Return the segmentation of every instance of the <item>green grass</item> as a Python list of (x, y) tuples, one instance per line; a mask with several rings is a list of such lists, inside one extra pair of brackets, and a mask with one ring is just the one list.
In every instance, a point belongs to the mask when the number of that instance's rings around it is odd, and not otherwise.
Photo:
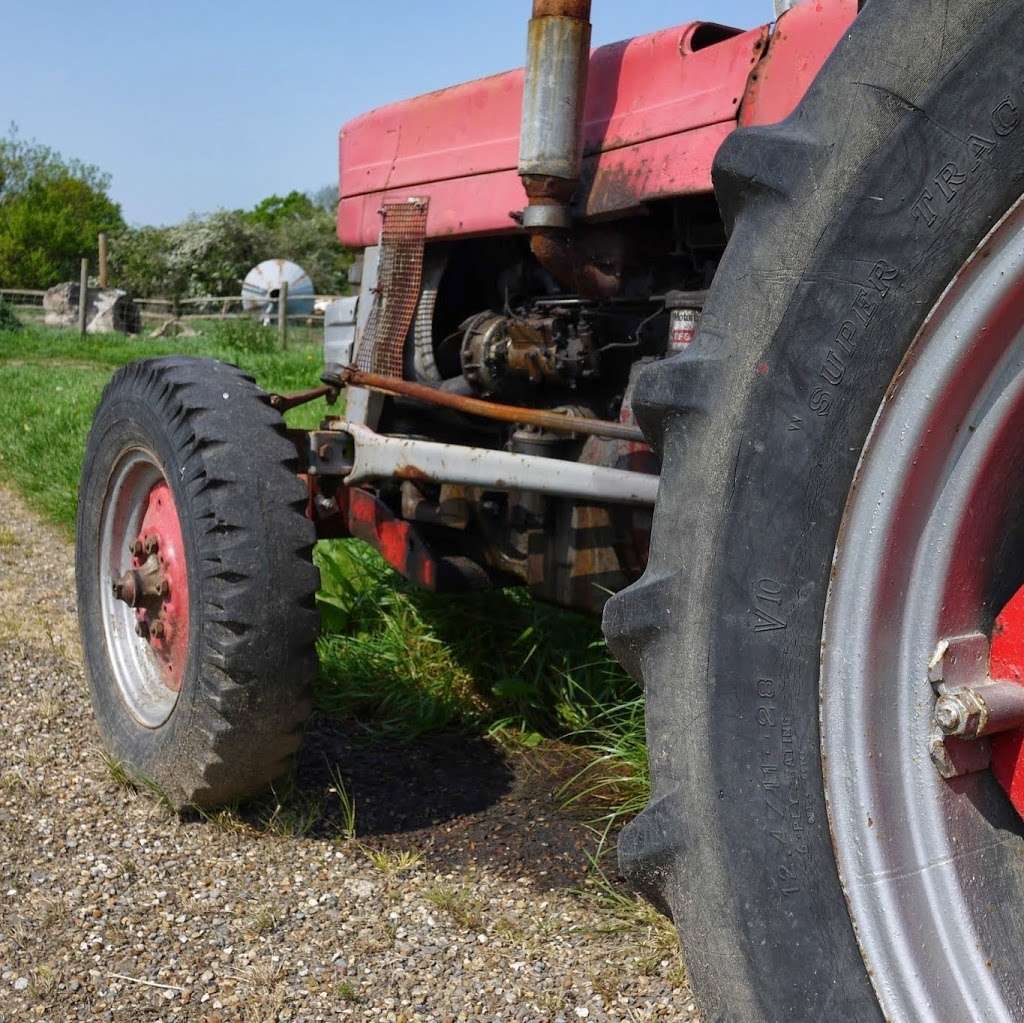
[[(310, 347), (290, 349), (287, 353), (254, 350), (238, 332), (164, 341), (128, 338), (121, 335), (91, 335), (81, 340), (77, 334), (29, 327), (19, 331), (0, 331), (0, 392), (4, 399), (4, 414), (0, 418), (0, 479), (13, 483), (35, 509), (70, 532), (73, 528), (80, 464), (93, 410), (113, 370), (136, 359), (172, 354), (208, 356), (239, 364), (269, 390), (295, 390), (317, 385), (320, 361), (320, 350)], [(298, 426), (313, 426), (324, 415), (323, 401), (293, 411), (288, 420)]]
[[(563, 738), (594, 751), (592, 761), (566, 790), (565, 798), (599, 805), (601, 831), (642, 806), (648, 789), (642, 698), (636, 686), (607, 655), (597, 621), (537, 603), (520, 590), (491, 591), (464, 597), (440, 596), (417, 590), (392, 571), (375, 552), (354, 540), (319, 544), (316, 555), (323, 577), (319, 603), (325, 628), (319, 646), (321, 669), (316, 691), (318, 709), (333, 717), (357, 720), (370, 732), (406, 737), (442, 729), (511, 733), (519, 745), (536, 746), (547, 738)], [(0, 418), (0, 479), (19, 490), (33, 508), (72, 533), (81, 460), (93, 410), (114, 368), (136, 359), (174, 353), (215, 357), (241, 365), (267, 390), (291, 391), (316, 385), (322, 353), (316, 346), (295, 346), (286, 352), (274, 351), (274, 333), (229, 320), (212, 324), (200, 338), (159, 341), (111, 335), (86, 337), (34, 327), (0, 332), (0, 391), (5, 397), (5, 415)], [(323, 401), (292, 411), (288, 421), (303, 428), (315, 425), (326, 411)]]
[(633, 683), (607, 655), (597, 620), (535, 602), (522, 590), (497, 590), (463, 596), (441, 596), (414, 588), (390, 569), (377, 554), (359, 543), (320, 545), (317, 554), (322, 580), (320, 604), (325, 631), (319, 647), (322, 675), (316, 695), (320, 708), (333, 715), (372, 721), (376, 730), (404, 736), (458, 726), (473, 730), (511, 728), (523, 733), (528, 746), (534, 737), (587, 733), (592, 740), (615, 724), (609, 717), (613, 709), (635, 704), (638, 694)]

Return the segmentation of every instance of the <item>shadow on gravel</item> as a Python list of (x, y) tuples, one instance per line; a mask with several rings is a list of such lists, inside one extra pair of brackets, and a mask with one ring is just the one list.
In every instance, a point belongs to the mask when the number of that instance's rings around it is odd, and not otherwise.
[(565, 808), (560, 790), (580, 771), (581, 760), (571, 748), (552, 745), (536, 750), (506, 750), (493, 741), (464, 734), (434, 734), (412, 740), (369, 739), (351, 727), (320, 718), (307, 733), (290, 800), (318, 804), (318, 816), (307, 832), (308, 839), (336, 839), (345, 832), (345, 812), (335, 788), (339, 776), (356, 809), (355, 837), (371, 848), (418, 853), (436, 870), (466, 870), (477, 866), (515, 878), (528, 877), (548, 888), (580, 885), (588, 873), (596, 838), (580, 818)]

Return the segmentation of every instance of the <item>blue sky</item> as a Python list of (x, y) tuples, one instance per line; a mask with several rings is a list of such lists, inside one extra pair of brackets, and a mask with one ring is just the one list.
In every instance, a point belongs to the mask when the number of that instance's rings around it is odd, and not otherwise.
[[(308, 0), (299, 4), (184, 0), (174, 4), (116, 0), (85, 5), (64, 0), (4, 3), (3, 55), (0, 61), (0, 131), (13, 120), (23, 135), (100, 166), (113, 176), (112, 193), (131, 223), (170, 223), (194, 211), (249, 206), (268, 194), (315, 188), (336, 181), (336, 132), (345, 120), (374, 106), (522, 64), (530, 0), (420, 0), (408, 3), (385, 0)], [(594, 43), (604, 43), (701, 17), (746, 27), (771, 20), (771, 0), (595, 0)]]

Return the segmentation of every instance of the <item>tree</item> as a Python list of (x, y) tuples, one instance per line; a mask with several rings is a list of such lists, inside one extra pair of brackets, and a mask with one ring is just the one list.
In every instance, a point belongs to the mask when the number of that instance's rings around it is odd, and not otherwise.
[(285, 198), (274, 194), (262, 200), (250, 211), (243, 214), (244, 218), (251, 223), (271, 229), (276, 228), (290, 220), (308, 219), (317, 210), (309, 195), (293, 190)]
[(171, 248), (171, 228), (165, 227), (144, 226), (123, 229), (112, 237), (109, 252), (110, 279), (112, 284), (140, 297), (172, 297), (183, 295), (186, 289), (186, 281), (172, 277), (169, 261)]
[(289, 259), (301, 265), (311, 277), (318, 292), (323, 293), (343, 292), (347, 284), (347, 270), (352, 262), (351, 253), (341, 245), (337, 238), (334, 215), (319, 208), (314, 208), (307, 217), (284, 219), (272, 233), (273, 255)]
[(336, 215), (339, 201), (339, 188), (337, 182), (321, 187), (312, 191), (307, 194), (314, 206), (332, 215)]
[(48, 147), (22, 139), (13, 125), (5, 139), (0, 137), (0, 280), (12, 286), (45, 288), (64, 280), (77, 279), (80, 259), (95, 249), (97, 233), (114, 231), (124, 226), (120, 207), (107, 196), (110, 178), (94, 166), (65, 158)]
[(266, 258), (270, 245), (270, 235), (266, 228), (249, 220), (242, 212), (221, 210), (205, 217), (193, 217), (169, 229), (169, 246), (167, 261), (171, 279), (183, 285), (182, 292), (192, 295), (223, 295), (238, 294), (246, 274), (257, 263)]
[(242, 280), (252, 267), (263, 260), (277, 257), (289, 259), (304, 267), (320, 293), (342, 293), (347, 285), (346, 271), (351, 262), (351, 255), (337, 240), (333, 213), (302, 193), (294, 191), (285, 196), (269, 196), (249, 211), (220, 211), (203, 216), (192, 216), (182, 223), (169, 227), (126, 228), (112, 239), (111, 256), (112, 282), (137, 295), (175, 297), (240, 294)]
[(337, 186), (327, 186), (310, 193), (302, 193), (294, 190), (284, 197), (273, 195), (263, 200), (243, 216), (250, 223), (268, 229), (272, 256), (293, 260), (305, 269), (319, 290), (327, 292), (344, 288), (347, 281), (346, 272), (351, 263), (351, 256), (336, 239), (335, 217), (338, 199)]

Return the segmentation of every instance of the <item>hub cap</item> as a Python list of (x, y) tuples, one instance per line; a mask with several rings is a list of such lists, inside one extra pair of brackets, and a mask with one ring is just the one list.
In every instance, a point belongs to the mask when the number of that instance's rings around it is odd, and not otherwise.
[(189, 631), (188, 581), (182, 530), (172, 493), (152, 454), (137, 448), (124, 454), (113, 470), (102, 517), (100, 571), (101, 600), (108, 654), (121, 697), (137, 720), (146, 727), (156, 728), (165, 722), (175, 706), (182, 683), (188, 653)]
[(886, 1018), (901, 1021), (1010, 1021), (1024, 1018), (1021, 954), (1024, 944), (1024, 827), (989, 769), (944, 780), (929, 755), (936, 695), (929, 677), (929, 662), (942, 638), (991, 634), (995, 618), (1024, 580), (1024, 274), (1024, 215), (1019, 204), (972, 257), (929, 318), (888, 393), (863, 453), (838, 542), (823, 637), (821, 672), (823, 765), (836, 857), (858, 939)]

